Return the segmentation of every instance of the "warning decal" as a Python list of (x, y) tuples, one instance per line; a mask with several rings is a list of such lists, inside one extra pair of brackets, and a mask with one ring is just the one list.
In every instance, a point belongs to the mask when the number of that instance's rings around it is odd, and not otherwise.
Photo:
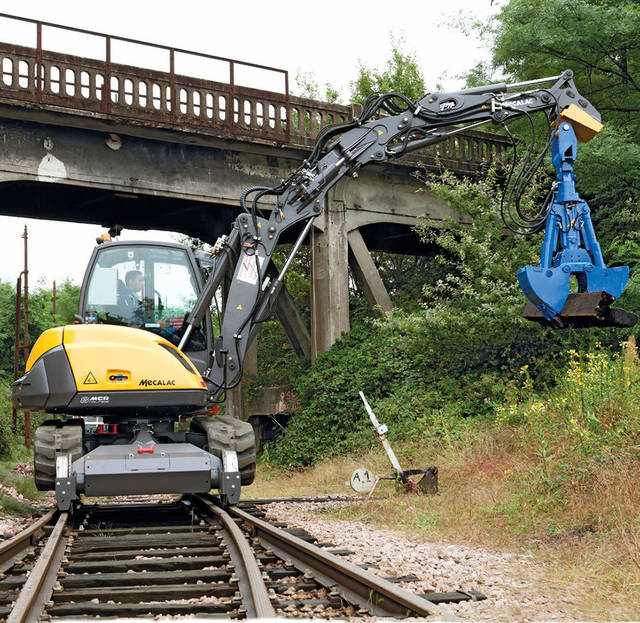
[(89, 372), (84, 381), (83, 380), (83, 384), (97, 384), (97, 381), (94, 376), (92, 372)]
[(237, 274), (237, 279), (250, 284), (257, 284), (259, 276), (258, 271), (258, 262), (261, 269), (265, 258), (257, 255), (250, 256), (245, 254), (243, 258)]

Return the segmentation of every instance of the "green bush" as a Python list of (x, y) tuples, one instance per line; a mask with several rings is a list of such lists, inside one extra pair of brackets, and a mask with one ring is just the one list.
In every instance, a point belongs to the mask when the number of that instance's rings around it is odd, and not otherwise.
[(426, 306), (417, 312), (396, 311), (392, 317), (376, 321), (365, 318), (355, 323), (349, 335), (340, 340), (294, 382), (301, 406), (277, 444), (269, 449), (270, 461), (285, 465), (305, 465), (329, 455), (359, 451), (376, 442), (358, 394), (361, 389), (393, 435), (410, 435), (446, 418), (454, 423), (447, 429), (456, 430), (459, 419), (474, 416), (490, 416), (509, 394), (514, 380), (513, 372), (526, 363), (531, 363), (538, 384), (546, 383), (549, 369), (563, 365), (562, 348), (563, 338), (524, 322), (519, 316), (524, 303), (514, 277), (517, 268), (533, 259), (535, 245), (527, 240), (506, 240), (497, 219), (498, 201), (491, 176), (480, 185), (447, 177), (443, 180), (426, 180), (430, 190), (458, 210), (470, 214), (475, 224), (470, 230), (450, 221), (436, 231), (423, 224), (418, 228), (422, 238), (441, 250), (431, 259), (440, 278), (425, 285)]
[(6, 377), (0, 375), (0, 456), (8, 456), (11, 452), (15, 441), (12, 429), (12, 409), (10, 393), (10, 380)]
[[(640, 459), (640, 366), (635, 351), (635, 342), (632, 338), (621, 353), (612, 354), (603, 348), (590, 352), (580, 352), (570, 349), (568, 367), (558, 379), (556, 389), (549, 395), (536, 395), (529, 380), (523, 381), (527, 391), (520, 394), (527, 399), (513, 401), (497, 408), (497, 423), (515, 426), (524, 442), (536, 459), (541, 475), (540, 484), (545, 488), (555, 489), (569, 481), (582, 480), (593, 472), (585, 466), (605, 460), (607, 456), (624, 454)], [(522, 372), (526, 380), (527, 372), (525, 367)]]

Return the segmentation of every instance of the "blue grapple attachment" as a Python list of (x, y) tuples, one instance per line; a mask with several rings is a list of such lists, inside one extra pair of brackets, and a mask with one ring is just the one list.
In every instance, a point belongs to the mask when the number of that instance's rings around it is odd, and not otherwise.
[[(610, 307), (625, 289), (629, 276), (629, 266), (607, 267), (594, 231), (588, 204), (576, 192), (573, 165), (576, 157), (578, 140), (573, 120), (562, 117), (552, 139), (552, 160), (557, 172), (556, 192), (547, 214), (540, 266), (524, 266), (517, 274), (520, 287), (529, 301), (523, 314), (525, 318), (557, 328), (601, 326), (631, 327), (637, 323), (638, 317), (635, 313)], [(577, 292), (571, 293), (571, 279), (575, 276), (577, 283)], [(576, 122), (579, 134), (584, 129)]]

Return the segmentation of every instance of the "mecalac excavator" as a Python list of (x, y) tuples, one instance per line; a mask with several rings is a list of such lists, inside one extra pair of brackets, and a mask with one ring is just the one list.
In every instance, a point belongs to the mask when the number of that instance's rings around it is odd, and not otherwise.
[[(595, 235), (588, 205), (576, 192), (573, 169), (578, 141), (588, 141), (602, 129), (600, 114), (576, 89), (571, 70), (559, 76), (513, 84), (499, 83), (447, 93), (430, 93), (415, 102), (396, 92), (368, 98), (358, 119), (323, 129), (308, 159), (277, 187), (248, 187), (239, 199), (242, 209), (229, 234), (217, 240), (213, 254), (196, 254), (183, 245), (109, 242), (96, 248), (85, 278), (80, 304), (80, 324), (46, 330), (35, 343), (23, 375), (13, 386), (13, 400), (17, 407), (73, 417), (45, 422), (35, 433), (35, 481), (40, 489), (55, 490), (59, 508), (68, 509), (79, 495), (93, 496), (218, 490), (224, 504), (238, 502), (242, 486), (252, 483), (255, 470), (255, 443), (251, 425), (229, 417), (210, 414), (211, 408), (242, 380), (244, 356), (261, 323), (269, 318), (290, 264), (324, 206), (327, 191), (345, 176), (357, 177), (358, 169), (370, 163), (380, 163), (443, 141), (461, 131), (492, 122), (506, 128), (511, 119), (528, 118), (534, 131), (533, 113), (544, 112), (550, 128), (542, 152), (535, 158), (528, 157), (503, 198), (501, 213), (506, 227), (521, 235), (545, 230), (539, 266), (522, 267), (516, 276), (528, 301), (524, 316), (555, 328), (595, 326), (632, 326), (638, 319), (633, 313), (610, 307), (626, 287), (629, 271), (627, 266), (607, 267)], [(519, 197), (550, 146), (558, 177), (536, 215), (521, 209)], [(231, 276), (217, 338), (213, 338), (209, 309), (226, 274)], [(300, 232), (280, 272), (270, 261), (282, 233), (291, 228)], [(258, 212), (258, 199), (271, 195), (274, 207), (267, 217)], [(89, 432), (83, 417), (100, 415), (104, 423)], [(201, 280), (202, 262), (209, 263), (208, 279)], [(189, 430), (181, 430), (175, 423), (190, 418)], [(162, 295), (171, 290), (171, 301)]]

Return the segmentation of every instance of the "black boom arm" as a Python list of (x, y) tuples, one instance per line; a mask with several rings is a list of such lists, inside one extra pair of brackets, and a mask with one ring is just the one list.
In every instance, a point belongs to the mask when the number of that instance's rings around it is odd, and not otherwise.
[[(385, 161), (426, 146), (441, 142), (455, 133), (487, 123), (504, 124), (506, 120), (541, 111), (549, 111), (552, 120), (572, 104), (599, 123), (600, 115), (588, 101), (580, 96), (573, 82), (573, 73), (568, 70), (560, 76), (510, 85), (502, 83), (448, 93), (431, 93), (414, 103), (400, 94), (391, 93), (368, 100), (360, 117), (351, 122), (327, 128), (321, 132), (310, 157), (279, 186), (272, 188), (257, 187), (246, 190), (240, 201), (245, 211), (237, 217), (230, 235), (217, 243), (216, 261), (204, 289), (186, 322), (187, 326), (180, 347), (186, 343), (193, 328), (199, 325), (225, 275), (234, 270), (226, 300), (221, 329), (216, 342), (214, 363), (206, 379), (211, 383), (214, 397), (240, 383), (245, 353), (261, 322), (268, 319), (282, 287), (284, 275), (317, 216), (322, 212), (327, 191), (344, 177), (355, 174), (365, 164)], [(303, 228), (283, 268), (277, 276), (270, 263), (273, 252), (282, 233), (293, 227)], [(275, 196), (275, 205), (268, 219), (256, 214), (257, 199), (265, 195)], [(255, 194), (253, 209), (247, 207), (246, 198)], [(549, 88), (525, 89), (553, 81)]]

